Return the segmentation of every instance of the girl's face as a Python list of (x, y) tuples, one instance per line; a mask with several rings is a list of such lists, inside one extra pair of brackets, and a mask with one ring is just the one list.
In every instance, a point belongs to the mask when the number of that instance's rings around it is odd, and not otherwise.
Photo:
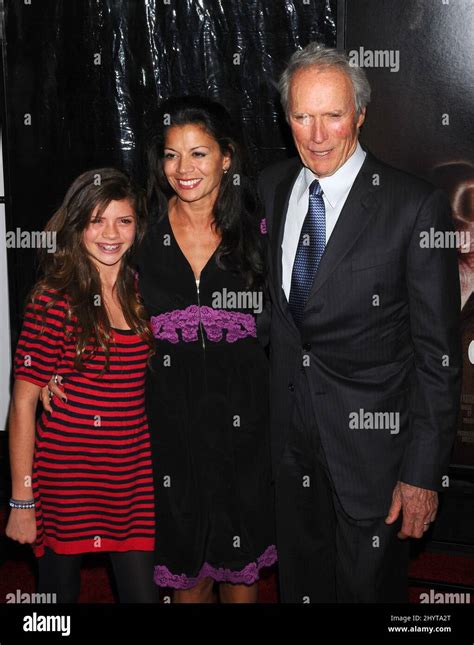
[(137, 224), (135, 212), (131, 203), (128, 199), (111, 201), (103, 212), (98, 216), (99, 207), (95, 208), (91, 215), (89, 222), (83, 233), (83, 242), (87, 252), (98, 268), (102, 266), (112, 266), (120, 262), (124, 254), (132, 245), (135, 239)]
[(187, 202), (196, 202), (200, 200), (208, 200), (212, 204), (217, 197), (224, 170), (229, 169), (231, 161), (230, 156), (223, 154), (218, 143), (202, 126), (195, 124), (182, 125), (168, 128), (166, 135), (164, 153), (163, 171), (169, 183), (180, 199)]

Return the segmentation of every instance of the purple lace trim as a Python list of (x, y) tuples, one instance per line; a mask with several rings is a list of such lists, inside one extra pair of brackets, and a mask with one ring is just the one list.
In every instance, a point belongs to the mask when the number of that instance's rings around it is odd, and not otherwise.
[[(197, 341), (199, 325), (201, 323), (206, 332), (207, 337), (210, 341), (217, 342), (223, 340), (223, 332), (226, 331), (226, 342), (232, 343), (250, 336), (256, 337), (256, 325), (254, 317), (250, 314), (245, 314), (237, 312), (215, 309), (205, 306), (192, 305), (182, 310), (176, 310), (151, 317), (151, 325), (154, 336), (160, 340), (165, 340), (175, 344), (181, 340), (187, 342)], [(177, 332), (181, 332), (181, 339)]]
[(154, 572), (154, 580), (157, 585), (161, 587), (169, 587), (177, 589), (189, 589), (196, 585), (199, 581), (205, 577), (210, 577), (218, 582), (224, 582), (250, 585), (259, 579), (259, 572), (261, 568), (273, 565), (277, 560), (277, 553), (275, 545), (270, 545), (258, 559), (257, 562), (251, 562), (239, 571), (235, 571), (225, 568), (216, 568), (207, 563), (204, 564), (196, 577), (189, 577), (184, 574), (172, 574), (167, 567), (162, 565), (156, 566)]

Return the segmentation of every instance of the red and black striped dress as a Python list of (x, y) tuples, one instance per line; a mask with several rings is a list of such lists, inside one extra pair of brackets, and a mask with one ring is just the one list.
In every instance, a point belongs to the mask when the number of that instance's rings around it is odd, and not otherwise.
[(67, 403), (53, 396), (51, 414), (43, 411), (37, 423), (32, 484), (36, 506), (37, 540), (33, 547), (36, 556), (43, 556), (45, 546), (60, 554), (73, 554), (102, 551), (154, 550), (155, 524), (153, 479), (149, 435), (144, 403), (144, 385), (148, 346), (133, 330), (113, 330), (114, 342), (110, 344), (110, 370), (100, 374), (105, 364), (105, 354), (99, 346), (93, 358), (87, 358), (82, 373), (74, 369), (75, 337), (72, 323), (65, 326), (66, 302), (61, 299), (49, 309), (43, 319), (44, 304), (53, 298), (47, 293), (34, 304), (28, 305), (16, 353), (14, 372), (15, 378), (28, 381), (42, 387), (47, 384), (53, 374), (62, 375)]

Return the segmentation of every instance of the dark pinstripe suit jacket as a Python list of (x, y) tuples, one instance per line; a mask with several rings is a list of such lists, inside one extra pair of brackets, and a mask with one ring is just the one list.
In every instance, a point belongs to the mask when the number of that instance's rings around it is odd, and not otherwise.
[(295, 326), (282, 287), (282, 237), (291, 188), (302, 166), (299, 158), (285, 161), (264, 170), (258, 184), (267, 222), (269, 261), (269, 289), (272, 306), (271, 351), (272, 458), (275, 477), (289, 431), (297, 371), (307, 369), (315, 417), (338, 496), (346, 512), (357, 520), (386, 514), (397, 479), (423, 488), (440, 489), (448, 467), (459, 405), (461, 352), (459, 329), (460, 296), (456, 252), (453, 248), (424, 248), (424, 232), (453, 231), (449, 202), (444, 194), (427, 183), (384, 164), (367, 154), (327, 245), (308, 300), (300, 330)]

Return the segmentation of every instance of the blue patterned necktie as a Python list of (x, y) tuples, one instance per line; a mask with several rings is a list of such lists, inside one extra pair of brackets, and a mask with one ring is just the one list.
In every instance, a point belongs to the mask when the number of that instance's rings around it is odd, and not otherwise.
[(317, 179), (311, 183), (309, 190), (309, 208), (302, 227), (292, 272), (289, 302), (290, 309), (297, 326), (300, 326), (304, 310), (326, 243), (326, 221), (325, 207), (321, 187)]

